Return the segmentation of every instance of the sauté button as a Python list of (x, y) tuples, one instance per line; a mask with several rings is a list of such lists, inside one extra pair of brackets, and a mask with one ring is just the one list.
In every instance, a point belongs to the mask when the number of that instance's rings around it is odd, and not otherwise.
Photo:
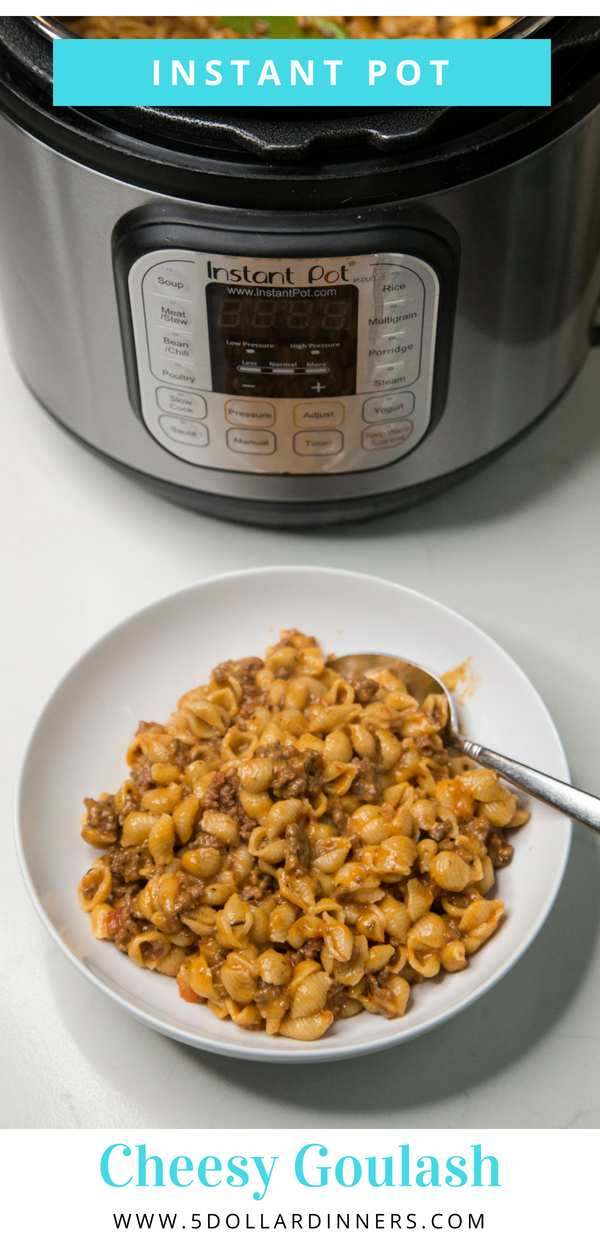
[(274, 426), (276, 417), (275, 407), (269, 402), (251, 399), (236, 398), (228, 400), (225, 404), (225, 417), (231, 424), (257, 427)]
[(323, 457), (339, 453), (343, 447), (343, 435), (339, 430), (327, 431), (315, 431), (295, 433), (293, 443), (295, 452), (299, 455), (307, 457)]
[(294, 408), (294, 422), (296, 426), (305, 429), (321, 429), (336, 426), (344, 422), (345, 412), (343, 404), (336, 402), (323, 402), (319, 403), (307, 402), (298, 404)]
[(178, 443), (203, 447), (209, 445), (209, 432), (207, 426), (202, 423), (192, 420), (182, 419), (172, 416), (162, 415), (159, 419), (159, 424), (165, 435), (173, 441)]

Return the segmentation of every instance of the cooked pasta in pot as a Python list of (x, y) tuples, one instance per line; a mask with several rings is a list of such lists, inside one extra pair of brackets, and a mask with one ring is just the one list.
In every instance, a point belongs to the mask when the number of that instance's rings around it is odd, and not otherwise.
[(493, 772), (455, 755), (443, 742), (448, 718), (447, 698), (433, 693), (420, 705), (388, 670), (346, 681), (311, 637), (291, 629), (261, 658), (250, 657), (217, 665), (208, 684), (187, 692), (165, 724), (141, 722), (128, 751), (128, 776), (114, 795), (87, 798), (83, 837), (99, 854), (79, 886), (79, 900), (96, 938), (111, 941), (137, 965), (176, 978), (182, 998), (245, 1027), (309, 1042), (322, 1036), (334, 1021), (366, 1012), (396, 1019), (404, 1014), (414, 985), (444, 972), (459, 971), (498, 927), (505, 903), (492, 896), (496, 869), (510, 863), (513, 851), (505, 832), (523, 826), (530, 816)]
[(515, 21), (515, 17), (394, 17), (390, 16), (368, 17), (265, 17), (190, 17), (118, 16), (106, 17), (87, 16), (63, 19), (66, 24), (78, 34), (87, 38), (215, 38), (261, 37), (406, 38), (482, 38), (495, 35)]

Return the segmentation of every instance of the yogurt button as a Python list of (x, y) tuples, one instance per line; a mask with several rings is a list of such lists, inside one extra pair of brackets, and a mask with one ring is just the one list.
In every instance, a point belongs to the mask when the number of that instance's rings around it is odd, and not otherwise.
[(396, 420), (409, 415), (413, 412), (415, 404), (415, 397), (412, 391), (380, 395), (366, 400), (363, 406), (363, 420), (370, 424)]

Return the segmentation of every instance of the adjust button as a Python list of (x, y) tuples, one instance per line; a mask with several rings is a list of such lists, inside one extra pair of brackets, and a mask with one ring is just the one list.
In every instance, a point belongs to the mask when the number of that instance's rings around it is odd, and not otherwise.
[(246, 455), (268, 455), (276, 451), (276, 441), (275, 434), (267, 430), (244, 428), (229, 428), (226, 435), (227, 445), (230, 450)]
[(209, 431), (205, 424), (192, 420), (182, 419), (172, 416), (163, 415), (159, 417), (159, 425), (167, 437), (174, 442), (201, 447), (209, 445)]
[(305, 429), (318, 429), (336, 426), (344, 422), (345, 412), (343, 404), (336, 402), (324, 402), (320, 403), (314, 402), (305, 402), (294, 406), (294, 422), (297, 427)]
[(365, 401), (363, 405), (363, 420), (369, 424), (395, 420), (412, 414), (415, 404), (415, 395), (411, 392), (403, 392), (376, 396)]
[(337, 430), (327, 431), (317, 431), (295, 433), (293, 443), (295, 452), (299, 455), (307, 457), (323, 457), (339, 453), (343, 448), (343, 433)]
[(171, 412), (183, 417), (202, 419), (207, 414), (207, 406), (204, 397), (182, 390), (165, 387), (159, 387), (156, 392), (157, 404), (161, 410)]
[(276, 418), (275, 407), (268, 402), (251, 399), (229, 399), (225, 404), (225, 417), (233, 425), (239, 425), (257, 427), (273, 426)]

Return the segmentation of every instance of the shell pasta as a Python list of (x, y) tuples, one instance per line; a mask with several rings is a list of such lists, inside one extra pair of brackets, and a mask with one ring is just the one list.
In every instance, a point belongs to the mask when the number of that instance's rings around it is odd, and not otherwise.
[(493, 895), (497, 869), (509, 864), (514, 850), (506, 835), (530, 817), (494, 773), (452, 753), (443, 740), (448, 716), (446, 697), (430, 694), (420, 706), (391, 671), (346, 679), (311, 637), (290, 629), (264, 656), (225, 661), (213, 670), (209, 683), (187, 692), (165, 724), (141, 722), (127, 752), (128, 774), (116, 793), (87, 799), (82, 836), (97, 854), (79, 886), (79, 902), (97, 939), (113, 942), (136, 965), (176, 979), (181, 997), (245, 1028), (308, 1042), (320, 1038), (335, 1021), (366, 1012), (392, 1019), (404, 1015), (414, 986), (441, 973), (461, 970), (498, 927), (505, 904)]

